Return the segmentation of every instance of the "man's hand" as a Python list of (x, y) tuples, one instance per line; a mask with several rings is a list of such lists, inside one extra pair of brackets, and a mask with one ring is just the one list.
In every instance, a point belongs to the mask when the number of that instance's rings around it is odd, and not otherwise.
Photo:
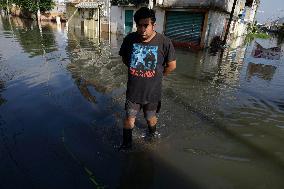
[(166, 76), (174, 70), (176, 69), (176, 60), (175, 60), (173, 61), (172, 61), (168, 63), (167, 64), (167, 65), (164, 69), (163, 75)]

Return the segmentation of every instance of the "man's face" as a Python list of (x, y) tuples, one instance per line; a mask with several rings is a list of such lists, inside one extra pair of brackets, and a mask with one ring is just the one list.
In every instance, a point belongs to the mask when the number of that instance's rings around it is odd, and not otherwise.
[(144, 40), (146, 40), (151, 37), (154, 32), (155, 24), (154, 22), (153, 24), (150, 18), (145, 18), (147, 19), (140, 19), (138, 23), (136, 24), (137, 26), (137, 32), (141, 37)]

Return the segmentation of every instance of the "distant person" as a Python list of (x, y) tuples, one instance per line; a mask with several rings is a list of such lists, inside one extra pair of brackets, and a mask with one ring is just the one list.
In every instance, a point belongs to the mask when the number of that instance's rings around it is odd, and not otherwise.
[(166, 76), (176, 68), (176, 62), (175, 51), (173, 45), (169, 39), (163, 35), (155, 31), (156, 22), (155, 12), (147, 7), (142, 7), (135, 13), (134, 18), (137, 27), (137, 31), (129, 34), (125, 37), (121, 46), (119, 53), (122, 58), (123, 62), (128, 68), (128, 77), (125, 108), (126, 112), (126, 117), (124, 121), (123, 134), (123, 142), (121, 147), (125, 149), (132, 147), (132, 130), (134, 127), (136, 117), (140, 110), (143, 109), (145, 119), (147, 120), (149, 136), (155, 137), (156, 133), (157, 118), (156, 113), (158, 113), (161, 105), (161, 98), (162, 80), (163, 76)]

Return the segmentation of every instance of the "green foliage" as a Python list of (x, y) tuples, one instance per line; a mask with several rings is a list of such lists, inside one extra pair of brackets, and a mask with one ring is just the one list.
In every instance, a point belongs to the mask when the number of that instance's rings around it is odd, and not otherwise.
[[(38, 4), (42, 13), (43, 12), (50, 10), (54, 7), (55, 4), (53, 0), (8, 0), (8, 2), (10, 8), (12, 3), (17, 5), (26, 11), (34, 13), (36, 13), (38, 9)], [(1, 0), (0, 1), (0, 8), (6, 8), (7, 6), (7, 0)]]
[(248, 43), (252, 41), (256, 38), (267, 39), (271, 38), (271, 37), (268, 33), (262, 32), (255, 24), (253, 25), (249, 25), (248, 28), (248, 33), (246, 37), (245, 41)]
[[(52, 28), (48, 25), (44, 26), (42, 26), (42, 34), (40, 31), (38, 27), (33, 26), (34, 22), (33, 21), (28, 19), (24, 19), (22, 20), (23, 26), (17, 26), (16, 21), (17, 20), (10, 19), (9, 21), (8, 17), (4, 17), (3, 19), (2, 17), (2, 22), (3, 30), (6, 31), (13, 31), (13, 34), (21, 46), (24, 51), (29, 54), (29, 57), (33, 57), (56, 51), (57, 51), (57, 49), (55, 39)], [(1, 83), (0, 85), (0, 91), (1, 89)]]
[(6, 9), (7, 5), (7, 1), (5, 0), (0, 0), (0, 8), (2, 9)]

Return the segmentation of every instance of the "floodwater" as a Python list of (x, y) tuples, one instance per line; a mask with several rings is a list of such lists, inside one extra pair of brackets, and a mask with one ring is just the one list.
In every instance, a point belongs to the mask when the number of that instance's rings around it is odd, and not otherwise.
[[(240, 48), (227, 50), (223, 53), (212, 54), (208, 52), (194, 52), (188, 49), (177, 49), (177, 70), (164, 80), (162, 107), (159, 117), (159, 128), (161, 138), (151, 142), (142, 137), (146, 131), (146, 124), (140, 114), (134, 132), (134, 149), (129, 152), (119, 152), (117, 148), (121, 142), (122, 127), (127, 71), (118, 55), (121, 37), (112, 36), (109, 43), (107, 35), (98, 40), (91, 31), (82, 32), (72, 28), (67, 32), (64, 27), (49, 23), (43, 23), (41, 32), (36, 23), (16, 18), (1, 17), (0, 24), (0, 188), (27, 188), (31, 189), (72, 188), (224, 188), (284, 188), (284, 104), (284, 59), (275, 61), (252, 58), (250, 55), (254, 41)], [(265, 41), (271, 44), (275, 41)]]

